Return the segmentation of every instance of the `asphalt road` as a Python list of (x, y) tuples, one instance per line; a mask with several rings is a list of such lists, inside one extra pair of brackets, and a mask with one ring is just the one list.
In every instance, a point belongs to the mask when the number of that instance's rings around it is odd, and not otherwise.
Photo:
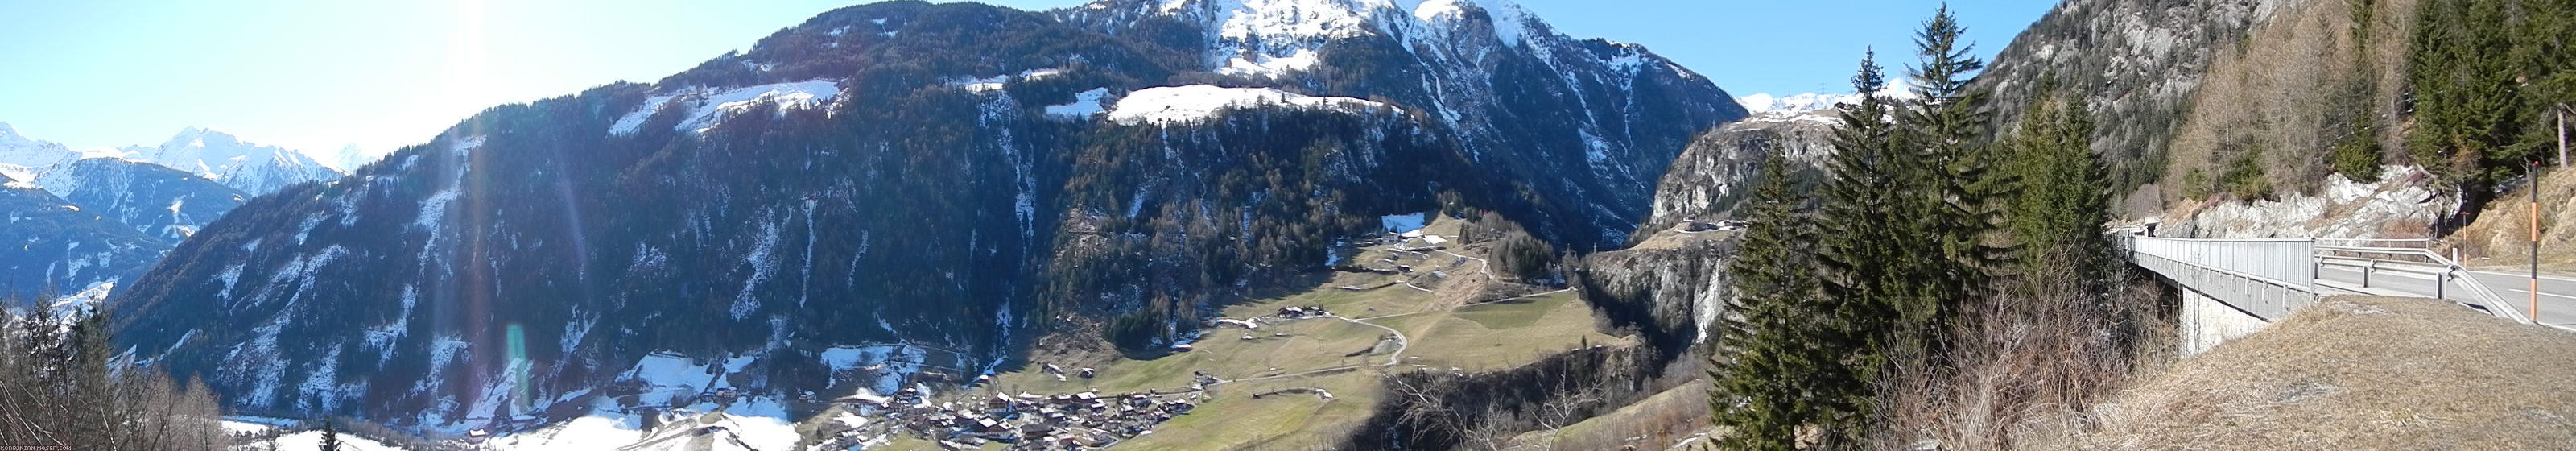
[[(2576, 278), (2543, 273), (2540, 282), (2538, 301), (2539, 323), (2560, 326), (2576, 326)], [(2526, 273), (2471, 271), (2471, 277), (2503, 299), (2504, 307), (2529, 315), (2531, 306), (2530, 274)], [(2389, 271), (2373, 273), (2369, 287), (2373, 291), (2385, 291), (2432, 298), (2435, 291), (2433, 276)], [(2318, 272), (2318, 279), (2344, 286), (2360, 286), (2362, 279), (2360, 270), (2329, 265)], [(2483, 303), (2455, 285), (2443, 291), (2443, 298), (2473, 304)]]

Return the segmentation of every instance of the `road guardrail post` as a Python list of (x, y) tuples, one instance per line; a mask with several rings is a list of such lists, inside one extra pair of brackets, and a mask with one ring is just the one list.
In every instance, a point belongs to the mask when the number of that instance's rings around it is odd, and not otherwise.
[(2361, 271), (2361, 287), (2366, 288), (2370, 287), (2371, 277), (2375, 271), (2378, 260), (2367, 260)]

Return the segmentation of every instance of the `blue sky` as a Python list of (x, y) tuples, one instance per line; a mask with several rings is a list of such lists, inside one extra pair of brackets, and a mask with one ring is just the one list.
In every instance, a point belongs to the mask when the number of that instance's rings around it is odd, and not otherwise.
[[(149, 2), (125, 0), (15, 2), (0, 9), (0, 62), (0, 120), (31, 136), (82, 148), (158, 143), (185, 126), (205, 126), (323, 156), (349, 145), (374, 155), (422, 141), (467, 116), (491, 106), (561, 95), (618, 80), (651, 81), (698, 63), (852, 0), (560, 0), (400, 2), (317, 0)], [(1518, 0), (1569, 35), (1639, 43), (1709, 77), (1733, 94), (1839, 91), (1866, 45), (1900, 53), (1910, 48), (1910, 32), (1940, 4), (1933, 0)], [(2052, 5), (2054, 0), (1989, 0), (1954, 4), (1981, 53), (1989, 57)], [(999, 0), (990, 3), (1033, 9), (1071, 6), (1083, 0)]]

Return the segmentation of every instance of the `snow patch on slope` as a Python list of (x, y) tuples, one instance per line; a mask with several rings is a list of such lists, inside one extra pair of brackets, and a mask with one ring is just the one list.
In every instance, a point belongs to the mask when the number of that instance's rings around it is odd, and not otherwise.
[[(268, 442), (278, 451), (311, 451), (320, 450), (321, 430), (312, 430), (277, 437)], [(384, 444), (376, 441), (344, 433), (337, 436), (340, 443), (340, 451), (404, 451), (403, 449)]]
[(756, 294), (756, 288), (770, 278), (778, 263), (776, 259), (776, 248), (782, 232), (780, 223), (773, 220), (764, 220), (762, 232), (754, 247), (744, 259), (744, 263), (753, 273), (746, 280), (729, 310), (732, 319), (739, 320), (746, 318), (759, 307), (760, 299)]
[(1206, 85), (1149, 88), (1130, 93), (1108, 112), (1111, 121), (1124, 125), (1152, 124), (1163, 125), (1196, 122), (1206, 120), (1225, 110), (1271, 106), (1359, 111), (1388, 109), (1393, 107), (1383, 103), (1358, 98), (1309, 96), (1265, 88), (1231, 88)]
[(1256, 54), (1249, 57), (1238, 57), (1229, 59), (1224, 65), (1215, 71), (1221, 74), (1245, 76), (1259, 78), (1281, 78), (1291, 73), (1312, 69), (1320, 63), (1320, 57), (1313, 49), (1295, 49), (1291, 54), (1284, 56), (1275, 56)]
[(719, 90), (708, 88), (686, 88), (672, 94), (649, 98), (638, 109), (623, 116), (610, 127), (609, 134), (621, 136), (631, 135), (645, 122), (671, 102), (677, 101), (690, 111), (673, 129), (677, 131), (703, 133), (730, 117), (763, 104), (774, 104), (779, 115), (791, 110), (822, 108), (839, 95), (838, 80), (817, 79), (804, 81), (767, 84)]
[(1097, 88), (1077, 94), (1074, 102), (1068, 104), (1047, 106), (1044, 110), (1051, 117), (1077, 119), (1087, 119), (1105, 111), (1102, 101), (1108, 92), (1108, 88)]

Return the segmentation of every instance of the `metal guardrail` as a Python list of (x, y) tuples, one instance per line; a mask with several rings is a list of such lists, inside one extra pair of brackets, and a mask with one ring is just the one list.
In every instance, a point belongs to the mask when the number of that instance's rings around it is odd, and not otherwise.
[(2434, 278), (2434, 298), (2449, 300), (2449, 288), (2456, 286), (2481, 308), (2494, 315), (2520, 323), (2533, 324), (2534, 320), (2505, 302), (2502, 297), (2471, 277), (2464, 266), (2458, 264), (2454, 258), (2444, 256), (2425, 248), (2342, 246), (2317, 246), (2319, 253), (2316, 257), (2317, 265), (2356, 268), (2362, 273), (2363, 288), (2371, 288), (2371, 278), (2376, 272), (2389, 271), (2431, 276)]
[(2189, 239), (2139, 236), (2114, 230), (2116, 240), (2133, 263), (2267, 321), (2276, 321), (2315, 300), (2317, 272), (2326, 266), (2358, 268), (2363, 274), (2363, 288), (2370, 288), (2372, 275), (2383, 270), (2433, 276), (2435, 298), (2449, 300), (2450, 289), (2456, 287), (2478, 307), (2498, 316), (2520, 323), (2531, 324), (2533, 320), (2504, 302), (2500, 296), (2471, 277), (2456, 260), (2431, 251), (2431, 239), (2321, 239), (2299, 238), (2246, 239)]

